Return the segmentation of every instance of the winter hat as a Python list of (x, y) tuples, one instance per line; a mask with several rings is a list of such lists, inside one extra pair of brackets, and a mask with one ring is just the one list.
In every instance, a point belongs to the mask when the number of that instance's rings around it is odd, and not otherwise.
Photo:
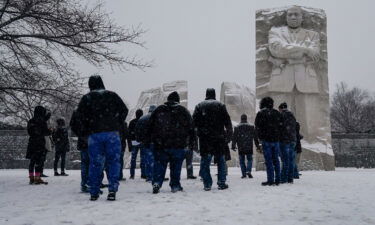
[(170, 93), (167, 99), (167, 101), (169, 101), (178, 102), (178, 103), (180, 102), (180, 98), (178, 93), (176, 91), (172, 91), (174, 92)]
[(149, 108), (149, 113), (151, 113), (156, 109), (156, 105), (150, 105)]
[(101, 77), (98, 75), (94, 75), (90, 76), (88, 84), (90, 89), (90, 91), (102, 89), (105, 89), (105, 87)]
[(136, 112), (136, 118), (138, 118), (138, 119), (143, 116), (143, 112), (142, 109), (137, 109)]
[(261, 100), (260, 105), (260, 109), (267, 108), (271, 109), (273, 108), (274, 100), (270, 97), (265, 97)]
[(242, 114), (241, 117), (241, 122), (247, 122), (247, 115), (246, 114)]
[(216, 95), (215, 90), (214, 88), (208, 88), (206, 91), (206, 100), (210, 99), (214, 99), (214, 100), (216, 99)]
[(38, 105), (40, 106), (36, 106), (34, 110), (34, 118), (44, 118), (46, 114), (46, 110), (47, 112), (46, 108), (43, 108), (45, 107)]
[(57, 124), (57, 125), (61, 127), (64, 126), (65, 126), (65, 119), (63, 118), (59, 118), (59, 120), (58, 118), (56, 122)]
[(284, 102), (280, 104), (278, 108), (282, 110), (283, 109), (287, 109), (287, 104), (288, 103)]

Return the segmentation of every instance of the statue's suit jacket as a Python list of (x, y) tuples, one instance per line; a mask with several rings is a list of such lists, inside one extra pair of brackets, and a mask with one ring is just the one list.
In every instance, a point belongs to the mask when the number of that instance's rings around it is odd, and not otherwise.
[(318, 32), (308, 30), (301, 28), (293, 30), (285, 26), (283, 27), (273, 27), (269, 32), (269, 49), (272, 56), (270, 56), (269, 61), (273, 63), (273, 67), (268, 88), (268, 91), (273, 92), (292, 92), (295, 85), (297, 90), (303, 93), (319, 93), (319, 91), (317, 75), (314, 69), (314, 62), (300, 51), (295, 49), (299, 46), (307, 47), (318, 53), (320, 52), (320, 40)]

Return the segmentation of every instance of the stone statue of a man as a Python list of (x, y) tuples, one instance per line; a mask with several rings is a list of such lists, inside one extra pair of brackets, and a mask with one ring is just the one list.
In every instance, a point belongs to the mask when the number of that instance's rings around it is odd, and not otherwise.
[(319, 61), (320, 57), (320, 40), (319, 35), (316, 31), (307, 30), (301, 27), (303, 20), (303, 15), (301, 7), (293, 7), (288, 9), (286, 14), (287, 26), (277, 27), (272, 27), (269, 33), (268, 39), (269, 49), (271, 55), (268, 59), (273, 65), (268, 88), (268, 92), (272, 93), (276, 103), (286, 101), (291, 106), (291, 110), (295, 113), (297, 118), (302, 122), (302, 131), (307, 137), (315, 137), (319, 136), (318, 132), (319, 124), (316, 111), (319, 107), (319, 86), (317, 74), (314, 68), (315, 63)]

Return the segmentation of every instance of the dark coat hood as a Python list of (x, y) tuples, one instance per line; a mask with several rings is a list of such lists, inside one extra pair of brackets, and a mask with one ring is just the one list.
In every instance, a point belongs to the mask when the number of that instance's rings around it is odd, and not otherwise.
[(101, 77), (98, 75), (92, 75), (94, 76), (90, 76), (88, 84), (90, 89), (90, 91), (102, 89), (105, 89), (105, 87)]
[(206, 91), (206, 100), (212, 99), (215, 100), (216, 98), (216, 96), (215, 89), (211, 88), (208, 88)]

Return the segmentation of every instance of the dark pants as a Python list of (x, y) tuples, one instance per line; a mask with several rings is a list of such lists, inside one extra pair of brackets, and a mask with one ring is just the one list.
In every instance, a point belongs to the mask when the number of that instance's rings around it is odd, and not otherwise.
[(61, 172), (64, 172), (65, 170), (65, 165), (66, 155), (66, 151), (57, 151), (55, 152), (54, 167), (54, 171), (57, 172), (58, 163), (60, 158), (61, 158)]
[(279, 146), (279, 142), (267, 142), (263, 141), (262, 144), (263, 148), (263, 152), (265, 160), (266, 167), (267, 173), (267, 181), (271, 183), (275, 183), (273, 182), (279, 183), (280, 181), (280, 170), (279, 151), (280, 151)]
[(163, 183), (165, 176), (167, 168), (168, 162), (170, 165), (170, 188), (176, 188), (181, 187), (180, 180), (182, 165), (185, 158), (186, 153), (185, 149), (165, 149), (163, 150), (158, 150), (154, 151), (154, 156), (155, 162), (154, 167), (152, 184), (154, 185), (156, 184), (161, 187)]
[(81, 187), (86, 188), (84, 187), (90, 186), (89, 183), (89, 167), (90, 163), (88, 150), (86, 148), (85, 150), (81, 150), (81, 183)]
[[(208, 154), (206, 155), (201, 156), (201, 166), (200, 164), (201, 169), (200, 174), (203, 179), (204, 186), (207, 187), (211, 187), (213, 182), (210, 172), (210, 167), (213, 156), (214, 155)], [(217, 184), (220, 186), (225, 184), (226, 180), (226, 164), (224, 155), (221, 155), (217, 157), (218, 179)]]
[(186, 164), (187, 176), (190, 177), (188, 176), (193, 176), (193, 163), (192, 165), (193, 159), (193, 151), (191, 150), (187, 150), (186, 155)]
[[(43, 168), (43, 153), (35, 153), (31, 156), (29, 164), (29, 175), (32, 176), (40, 176), (42, 174)], [(35, 170), (35, 174), (34, 172)]]
[(120, 160), (120, 171), (119, 180), (122, 180), (124, 178), (123, 173), (124, 159), (124, 157), (125, 151), (121, 151)]
[(295, 162), (294, 163), (295, 157), (295, 142), (286, 143), (282, 142), (280, 144), (280, 152), (282, 164), (281, 175), (281, 182), (284, 183), (289, 181), (293, 181), (294, 166)]
[(152, 144), (146, 147), (146, 145), (142, 150), (144, 153), (144, 163), (145, 173), (144, 171), (147, 181), (152, 181), (154, 166), (155, 162), (154, 157), (154, 145)]
[(143, 147), (141, 144), (140, 145), (134, 146), (132, 147), (131, 158), (130, 172), (130, 176), (134, 177), (135, 173), (136, 165), (136, 163), (138, 152), (140, 152), (140, 163), (141, 173), (141, 177), (144, 177), (145, 175), (144, 158), (144, 152), (142, 151)]
[(41, 174), (43, 174), (45, 161), (46, 161), (47, 155), (48, 152), (46, 151), (42, 153), (41, 166)]
[(90, 189), (90, 195), (98, 195), (100, 190), (100, 186), (102, 179), (102, 174), (105, 167), (108, 169), (107, 177), (109, 182), (108, 190), (111, 192), (117, 192), (119, 184), (120, 167), (120, 163), (121, 145), (120, 138), (118, 132), (103, 132), (99, 133), (95, 133), (90, 135), (88, 140), (89, 150), (90, 165), (89, 169)]
[[(251, 174), (252, 167), (253, 155), (251, 154), (239, 154), (239, 159), (242, 175), (242, 176), (246, 176), (247, 173)], [(245, 160), (247, 159), (247, 165), (245, 161)]]

